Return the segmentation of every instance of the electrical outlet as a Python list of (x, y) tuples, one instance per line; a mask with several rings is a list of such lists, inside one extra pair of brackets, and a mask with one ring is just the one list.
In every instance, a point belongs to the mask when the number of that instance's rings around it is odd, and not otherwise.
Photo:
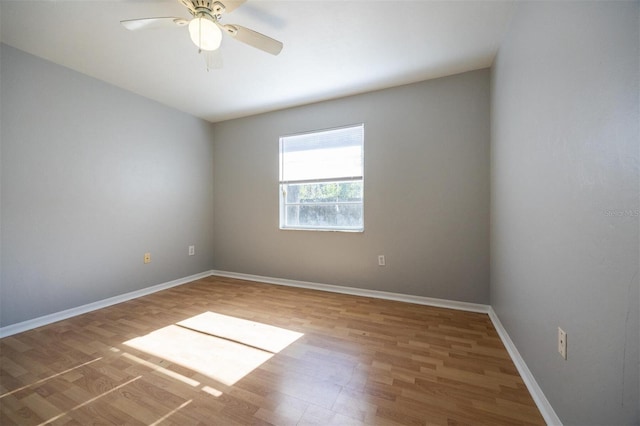
[(378, 255), (378, 265), (380, 266), (384, 266), (386, 265), (385, 256), (383, 255)]
[(195, 247), (194, 245), (190, 245), (188, 248), (188, 255), (191, 256), (195, 255)]
[(151, 253), (145, 253), (144, 256), (144, 263), (147, 264), (151, 262)]
[(558, 351), (565, 360), (567, 359), (567, 336), (566, 332), (559, 327), (558, 328)]

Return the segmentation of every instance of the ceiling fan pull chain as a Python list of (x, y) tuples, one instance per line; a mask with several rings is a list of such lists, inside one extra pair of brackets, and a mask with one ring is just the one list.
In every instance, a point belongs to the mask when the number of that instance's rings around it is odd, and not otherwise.
[(199, 39), (199, 44), (198, 42), (199, 51), (199, 55), (202, 51), (202, 47), (201, 49), (202, 43), (202, 21), (198, 21), (198, 29), (199, 35), (198, 33)]

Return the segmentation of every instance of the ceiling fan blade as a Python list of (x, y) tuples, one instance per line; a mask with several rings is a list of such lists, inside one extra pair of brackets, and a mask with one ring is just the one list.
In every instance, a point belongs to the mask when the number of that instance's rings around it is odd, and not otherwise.
[(279, 41), (247, 28), (237, 25), (225, 24), (227, 25), (218, 24), (221, 29), (237, 40), (244, 43), (273, 55), (278, 55), (281, 51), (283, 47), (283, 43)]
[(177, 17), (157, 17), (155, 18), (147, 18), (127, 20), (120, 21), (121, 24), (127, 29), (131, 31), (162, 28), (169, 28), (185, 26), (189, 23), (189, 20)]

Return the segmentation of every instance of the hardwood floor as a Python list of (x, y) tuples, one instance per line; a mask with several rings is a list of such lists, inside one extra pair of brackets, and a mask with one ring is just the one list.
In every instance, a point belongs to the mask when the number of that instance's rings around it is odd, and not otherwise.
[(369, 298), (263, 284), (217, 277), (211, 277), (2, 339), (0, 343), (0, 424), (5, 425), (87, 425), (91, 424), (200, 425), (266, 424), (283, 425), (377, 425), (545, 424), (487, 315)]

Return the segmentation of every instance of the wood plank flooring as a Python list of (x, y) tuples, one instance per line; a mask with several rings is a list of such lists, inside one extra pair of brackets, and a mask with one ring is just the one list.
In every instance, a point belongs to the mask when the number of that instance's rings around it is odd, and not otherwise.
[(100, 425), (104, 424), (151, 425), (380, 425), (545, 424), (487, 315), (369, 298), (263, 284), (211, 276), (204, 279), (16, 335), (0, 340), (0, 425)]

